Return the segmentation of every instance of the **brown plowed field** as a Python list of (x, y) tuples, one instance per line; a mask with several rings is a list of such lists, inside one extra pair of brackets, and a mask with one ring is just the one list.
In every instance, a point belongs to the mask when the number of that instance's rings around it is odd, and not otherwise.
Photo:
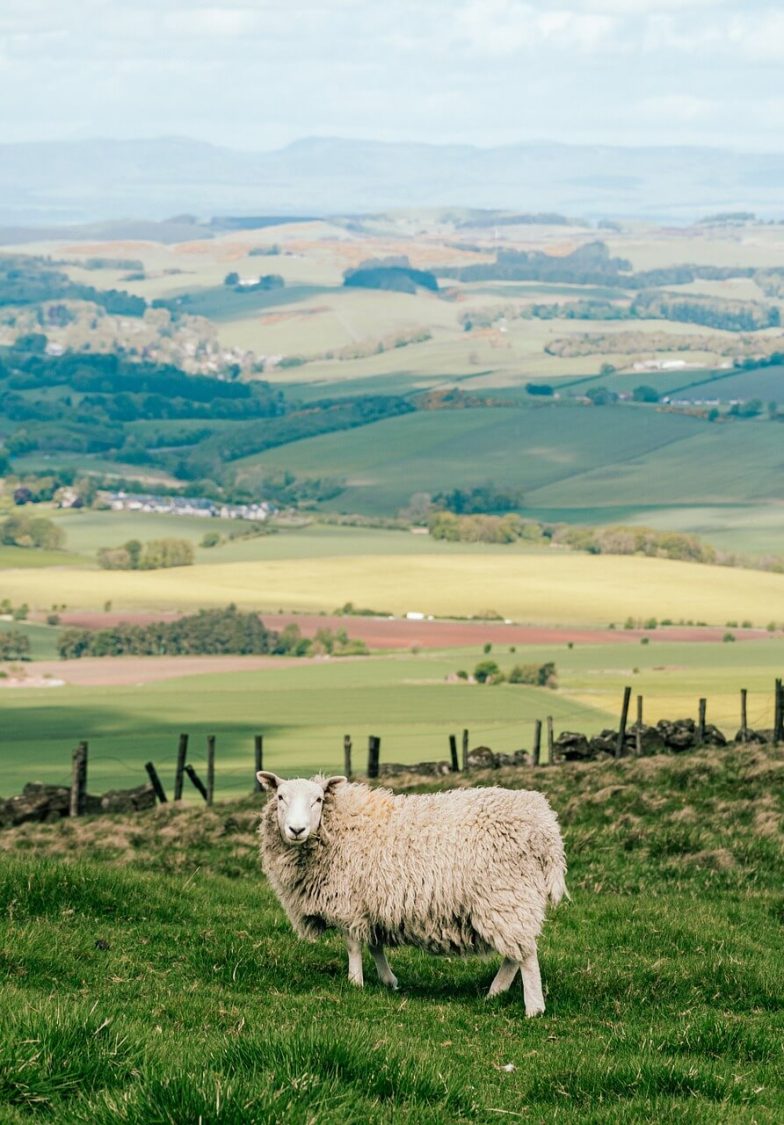
[[(727, 629), (719, 627), (672, 626), (651, 631), (529, 626), (516, 624), (446, 621), (414, 621), (396, 618), (281, 614), (262, 614), (263, 620), (271, 629), (280, 629), (289, 624), (297, 624), (304, 636), (313, 636), (319, 628), (345, 629), (352, 638), (364, 640), (372, 649), (439, 648), (467, 647), (486, 643), (528, 645), (588, 644), (625, 644), (639, 642), (640, 637), (647, 635), (668, 642), (720, 642)], [(158, 621), (171, 621), (180, 616), (175, 612), (123, 612), (75, 611), (61, 614), (61, 625), (89, 629), (107, 628), (122, 623), (142, 625)], [(732, 629), (738, 640), (763, 639), (770, 636), (765, 630)]]

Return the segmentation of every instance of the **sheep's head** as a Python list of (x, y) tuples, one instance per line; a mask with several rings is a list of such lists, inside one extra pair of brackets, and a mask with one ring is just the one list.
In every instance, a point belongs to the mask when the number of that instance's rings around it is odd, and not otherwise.
[(344, 776), (308, 779), (302, 778), (285, 780), (268, 771), (259, 771), (256, 776), (263, 788), (271, 792), (275, 801), (278, 824), (283, 841), (295, 845), (300, 845), (317, 833), (320, 826), (325, 801), (329, 799), (335, 787), (347, 780)]

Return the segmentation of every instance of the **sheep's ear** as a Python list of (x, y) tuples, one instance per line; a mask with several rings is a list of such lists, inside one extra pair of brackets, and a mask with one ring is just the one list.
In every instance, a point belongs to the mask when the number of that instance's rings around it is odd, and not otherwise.
[(264, 771), (258, 771), (256, 776), (263, 789), (270, 791), (275, 791), (284, 780), (272, 772)]
[(340, 775), (335, 775), (323, 780), (321, 783), (325, 796), (330, 795), (333, 790), (340, 784), (347, 781), (347, 777)]

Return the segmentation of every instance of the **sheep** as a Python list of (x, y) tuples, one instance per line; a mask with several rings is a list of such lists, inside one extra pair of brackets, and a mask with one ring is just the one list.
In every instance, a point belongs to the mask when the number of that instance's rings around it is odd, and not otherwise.
[(309, 941), (331, 927), (343, 933), (348, 949), (348, 982), (363, 987), (362, 945), (368, 943), (381, 984), (396, 990), (399, 984), (387, 961), (383, 947), (410, 944), (430, 951), (456, 954), (498, 952), (504, 959), (489, 989), (488, 998), (506, 992), (521, 972), (526, 1017), (540, 1015), (545, 1009), (536, 944), (549, 902), (555, 905), (566, 893), (566, 862), (557, 818), (542, 793), (494, 788), (459, 789), (428, 795), (397, 795), (386, 789), (351, 783), (341, 776), (286, 780), (262, 770), (257, 775), (261, 786), (273, 794), (263, 811), (259, 827), (261, 864), (297, 935)]

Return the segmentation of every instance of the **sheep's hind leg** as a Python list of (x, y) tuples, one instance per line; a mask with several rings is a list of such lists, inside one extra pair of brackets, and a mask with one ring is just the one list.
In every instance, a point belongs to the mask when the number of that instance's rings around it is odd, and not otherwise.
[(524, 995), (525, 1011), (526, 1017), (533, 1017), (544, 1013), (545, 1007), (539, 966), (536, 947), (521, 964), (521, 971)]
[(518, 971), (521, 967), (521, 963), (510, 958), (505, 957), (491, 985), (487, 997), (491, 998), (496, 996), (509, 990), (515, 978)]
[(362, 958), (362, 947), (360, 943), (347, 935), (346, 940), (349, 961), (348, 974), (348, 979), (350, 983), (360, 988), (364, 986), (364, 982)]
[(370, 943), (369, 947), (375, 963), (379, 979), (382, 984), (394, 990), (398, 989), (398, 981), (390, 967), (385, 954), (383, 945)]

